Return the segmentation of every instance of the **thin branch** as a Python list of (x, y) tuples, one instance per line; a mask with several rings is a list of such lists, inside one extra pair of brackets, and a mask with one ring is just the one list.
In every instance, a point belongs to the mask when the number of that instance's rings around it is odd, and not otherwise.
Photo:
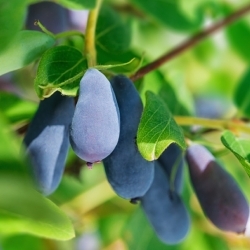
[(146, 74), (160, 67), (160, 66), (174, 58), (180, 54), (184, 51), (192, 47), (205, 38), (222, 28), (237, 20), (246, 14), (250, 11), (250, 3), (239, 10), (220, 21), (202, 31), (198, 33), (188, 40), (184, 42), (169, 52), (168, 52), (159, 58), (152, 62), (146, 65), (140, 69), (133, 75), (129, 78), (133, 81), (137, 80), (141, 78)]
[(241, 131), (241, 132), (250, 134), (250, 125), (241, 121), (242, 120), (224, 120), (210, 119), (197, 117), (181, 116), (174, 116), (174, 118), (178, 125), (185, 126), (195, 125), (199, 125), (206, 128), (222, 129), (227, 129), (237, 131)]

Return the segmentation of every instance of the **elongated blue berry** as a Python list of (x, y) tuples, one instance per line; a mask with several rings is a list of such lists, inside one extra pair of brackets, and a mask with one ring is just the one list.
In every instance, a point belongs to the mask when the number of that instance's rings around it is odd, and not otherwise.
[(233, 177), (221, 167), (210, 152), (202, 145), (194, 144), (189, 147), (186, 153), (186, 157), (189, 167), (190, 176), (193, 187), (196, 193), (201, 206), (205, 214), (212, 222), (216, 226), (222, 230), (235, 232), (244, 234), (249, 215), (249, 206), (242, 192)]
[(106, 77), (99, 71), (91, 68), (87, 70), (80, 83), (79, 96), (72, 122), (70, 132), (70, 139), (71, 145), (75, 153), (82, 159), (89, 163), (89, 164), (100, 161), (109, 155), (114, 149), (118, 141), (120, 130), (120, 124), (119, 111), (114, 93), (110, 83)]
[(50, 97), (42, 101), (41, 101), (38, 109), (29, 127), (24, 139), (24, 142), (27, 148), (27, 153), (30, 158), (36, 183), (40, 191), (46, 195), (51, 194), (56, 189), (60, 182), (63, 173), (69, 146), (69, 126), (73, 117), (74, 107), (74, 102), (73, 98), (63, 96), (57, 92)]
[(163, 168), (157, 160), (155, 163), (155, 173), (154, 180), (150, 188), (147, 192), (141, 199), (141, 204), (144, 211), (148, 219), (157, 235), (164, 243), (169, 244), (176, 244), (182, 241), (187, 236), (190, 226), (190, 220), (188, 212), (186, 208), (178, 194), (178, 193), (170, 191), (169, 178)]
[(115, 93), (120, 111), (120, 120), (121, 124), (120, 129), (120, 135), (118, 143), (113, 152), (106, 158), (103, 161), (108, 181), (118, 195), (126, 199), (131, 199), (143, 196), (149, 188), (153, 180), (154, 172), (153, 162), (150, 162), (144, 159), (139, 152), (136, 143), (136, 135), (143, 108), (142, 102), (139, 95), (132, 82), (126, 76), (117, 76), (112, 79), (111, 83)]

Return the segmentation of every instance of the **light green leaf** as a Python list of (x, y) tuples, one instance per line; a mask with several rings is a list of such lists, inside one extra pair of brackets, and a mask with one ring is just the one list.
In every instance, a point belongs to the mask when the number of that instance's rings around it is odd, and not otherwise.
[(96, 4), (96, 0), (58, 0), (57, 2), (63, 6), (67, 8), (74, 9), (90, 9), (94, 8)]
[(142, 115), (137, 134), (137, 144), (140, 152), (144, 158), (150, 161), (157, 159), (162, 153), (170, 144), (174, 142), (178, 144), (181, 148), (185, 149), (186, 147), (185, 140), (181, 128), (177, 125), (170, 112), (165, 104), (158, 96), (148, 90), (146, 93), (146, 105)]
[(25, 18), (25, 14), (27, 1), (23, 0), (22, 1), (18, 0), (14, 0), (8, 1), (4, 0), (0, 0), (0, 30), (1, 28), (0, 37), (1, 44), (0, 49), (0, 53), (5, 50), (18, 31), (22, 28)]
[(229, 149), (236, 157), (240, 162), (244, 168), (249, 177), (250, 177), (250, 140), (236, 138), (233, 133), (229, 131), (226, 131), (222, 134), (221, 139), (221, 140), (225, 147)]
[(59, 46), (54, 48), (53, 48), (44, 53), (39, 64), (37, 75), (35, 79), (35, 88), (40, 99), (41, 98), (48, 97), (58, 90), (63, 94), (71, 96), (76, 96), (79, 86), (80, 81), (84, 73), (87, 68), (87, 64), (86, 60), (78, 50), (72, 47), (68, 46)]
[(0, 55), (0, 75), (4, 74), (11, 71), (19, 69), (29, 64), (40, 57), (46, 50), (53, 46), (55, 42), (54, 38), (44, 33), (36, 31), (30, 31), (27, 30), (18, 32), (7, 48), (7, 49), (3, 51)]
[(247, 116), (250, 117), (250, 77), (250, 69), (248, 69), (242, 78), (239, 82), (234, 93), (234, 101), (237, 106), (242, 113)]
[(37, 192), (36, 192), (25, 178), (21, 178), (14, 175), (1, 174), (0, 179), (0, 231), (1, 235), (9, 235), (19, 233), (26, 233), (38, 236), (59, 240), (68, 240), (74, 237), (74, 231), (71, 223), (69, 219), (57, 206)]

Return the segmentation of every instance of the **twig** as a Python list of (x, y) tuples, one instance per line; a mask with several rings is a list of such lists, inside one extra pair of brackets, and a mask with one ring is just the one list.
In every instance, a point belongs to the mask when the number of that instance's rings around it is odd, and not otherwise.
[(100, 8), (102, 0), (97, 0), (96, 5), (96, 7), (89, 12), (85, 35), (85, 54), (88, 62), (88, 66), (91, 67), (95, 66), (96, 64), (96, 57), (95, 38), (96, 27), (98, 15)]
[(204, 30), (198, 33), (188, 40), (184, 42), (169, 52), (168, 52), (159, 58), (152, 62), (146, 65), (140, 69), (133, 75), (129, 78), (133, 81), (137, 80), (141, 78), (146, 74), (160, 67), (160, 66), (174, 58), (180, 54), (184, 51), (192, 47), (202, 40), (203, 39), (214, 33), (220, 29), (240, 18), (246, 14), (250, 11), (250, 3), (239, 10), (220, 21), (211, 26)]

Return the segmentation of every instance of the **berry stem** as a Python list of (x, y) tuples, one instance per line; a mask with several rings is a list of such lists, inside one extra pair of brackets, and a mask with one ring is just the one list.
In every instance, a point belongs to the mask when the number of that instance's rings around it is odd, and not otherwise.
[(97, 0), (95, 8), (90, 11), (88, 17), (85, 35), (85, 45), (84, 52), (86, 56), (88, 64), (88, 67), (92, 67), (96, 65), (96, 57), (95, 38), (95, 34), (97, 21), (100, 8), (102, 1), (103, 0)]
[(220, 21), (219, 21), (211, 26), (200, 32), (199, 32), (192, 37), (186, 41), (182, 43), (175, 48), (169, 52), (165, 53), (164, 55), (152, 62), (144, 66), (140, 69), (133, 75), (129, 78), (133, 81), (137, 80), (141, 78), (148, 73), (158, 68), (167, 62), (179, 55), (184, 51), (194, 46), (205, 38), (214, 33), (220, 29), (228, 25), (237, 20), (246, 14), (250, 11), (250, 4), (248, 4), (234, 13), (233, 13), (224, 19)]
[(239, 120), (223, 120), (211, 119), (195, 117), (183, 116), (174, 116), (175, 121), (179, 124), (178, 125), (186, 126), (193, 125), (198, 125), (209, 128), (222, 129), (226, 129), (239, 131), (250, 134), (250, 128), (249, 124), (243, 122)]

